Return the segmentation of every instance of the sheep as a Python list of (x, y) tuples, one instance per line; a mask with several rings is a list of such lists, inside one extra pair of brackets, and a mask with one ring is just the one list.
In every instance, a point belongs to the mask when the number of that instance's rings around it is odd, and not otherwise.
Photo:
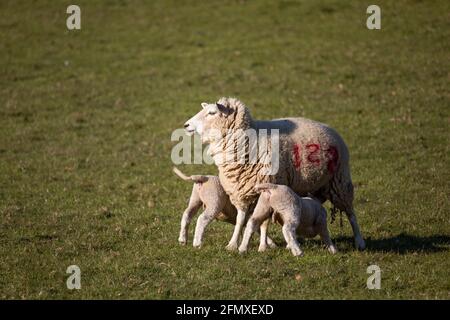
[(255, 191), (261, 193), (254, 211), (247, 224), (244, 234), (243, 240), (239, 248), (240, 253), (246, 252), (252, 234), (260, 224), (268, 218), (273, 210), (275, 219), (281, 222), (283, 234), (289, 248), (294, 256), (299, 256), (303, 255), (296, 237), (296, 232), (300, 237), (311, 238), (320, 235), (321, 239), (326, 245), (330, 253), (335, 254), (337, 251), (330, 238), (327, 226), (327, 214), (325, 209), (320, 202), (310, 197), (301, 197), (294, 193), (291, 188), (284, 185), (280, 185), (266, 183), (255, 186)]
[[(229, 197), (231, 202), (237, 209), (236, 223), (233, 234), (227, 246), (228, 250), (236, 250), (238, 246), (237, 242), (247, 216), (258, 197), (258, 193), (254, 190), (254, 186), (259, 183), (274, 183), (288, 186), (299, 195), (311, 194), (322, 202), (328, 200), (332, 203), (333, 207), (345, 212), (352, 228), (356, 248), (363, 250), (366, 246), (361, 234), (353, 207), (353, 186), (350, 173), (349, 160), (349, 154), (346, 144), (337, 132), (328, 125), (304, 118), (287, 118), (268, 121), (259, 121), (253, 120), (247, 107), (242, 102), (235, 98), (227, 98), (223, 97), (216, 103), (201, 103), (202, 110), (191, 118), (184, 125), (187, 135), (200, 134), (202, 143), (209, 144), (209, 151), (219, 171), (220, 182)], [(263, 128), (271, 134), (272, 128), (279, 131), (279, 165), (278, 170), (272, 170), (274, 174), (267, 174), (268, 165), (263, 162), (251, 163), (239, 161), (231, 161), (229, 155), (236, 151), (230, 144), (230, 133), (238, 141), (246, 141), (245, 133), (250, 130), (254, 130), (259, 137)], [(247, 150), (255, 147), (256, 142), (245, 142)]]
[[(193, 246), (197, 248), (201, 247), (203, 240), (203, 236), (205, 229), (210, 222), (215, 219), (229, 223), (234, 225), (236, 222), (237, 210), (231, 203), (228, 196), (223, 189), (217, 176), (207, 175), (197, 175), (187, 176), (178, 169), (174, 167), (173, 169), (174, 173), (184, 180), (194, 182), (191, 195), (188, 206), (182, 215), (181, 226), (178, 240), (180, 244), (185, 245), (187, 242), (188, 227), (193, 217), (201, 206), (205, 208), (202, 214), (198, 217), (194, 235)], [(261, 235), (260, 251), (266, 248), (266, 243), (271, 247), (276, 247), (275, 243), (266, 235), (268, 220), (261, 225)]]

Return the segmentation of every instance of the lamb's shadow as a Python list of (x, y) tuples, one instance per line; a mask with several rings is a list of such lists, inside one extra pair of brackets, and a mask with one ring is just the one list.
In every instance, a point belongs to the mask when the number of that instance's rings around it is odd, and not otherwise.
[[(374, 239), (370, 237), (366, 238), (366, 250), (370, 252), (389, 252), (403, 254), (418, 252), (425, 253), (432, 253), (446, 251), (450, 251), (450, 236), (444, 235), (418, 236), (409, 235), (404, 233), (392, 237), (384, 238), (378, 238)], [(339, 250), (339, 243), (348, 243), (348, 246), (352, 246), (354, 241), (352, 237), (338, 237), (334, 239), (337, 244)]]

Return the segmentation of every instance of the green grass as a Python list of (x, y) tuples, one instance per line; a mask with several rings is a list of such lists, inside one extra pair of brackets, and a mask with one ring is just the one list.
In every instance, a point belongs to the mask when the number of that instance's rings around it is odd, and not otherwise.
[[(370, 31), (365, 27), (367, 2), (363, 1), (95, 1), (77, 0), (82, 12), (82, 31), (68, 31), (65, 25), (67, 1), (0, 1), (0, 298), (52, 299), (57, 298), (221, 299), (400, 298), (450, 299), (449, 136), (450, 112), (450, 29), (448, 1), (377, 1), (382, 10), (382, 29)], [(172, 174), (170, 134), (199, 109), (201, 101), (213, 101), (222, 96), (239, 96), (251, 109), (254, 118), (265, 119), (290, 116), (304, 116), (330, 124), (340, 132), (350, 148), (353, 180), (356, 186), (355, 207), (368, 248), (365, 252), (354, 252), (349, 224), (332, 223), (330, 230), (341, 252), (335, 256), (329, 255), (316, 240), (304, 244), (305, 257), (298, 259), (282, 248), (259, 254), (254, 240), (249, 254), (243, 256), (223, 249), (232, 234), (232, 226), (216, 222), (208, 229), (202, 250), (177, 245), (180, 218), (192, 187)], [(66, 287), (66, 267), (76, 263), (82, 271), (82, 289), (70, 291)], [(366, 289), (366, 267), (376, 263), (382, 270), (382, 290)], [(180, 166), (187, 173), (217, 173), (213, 165)], [(269, 234), (282, 246), (280, 227), (272, 226)]]

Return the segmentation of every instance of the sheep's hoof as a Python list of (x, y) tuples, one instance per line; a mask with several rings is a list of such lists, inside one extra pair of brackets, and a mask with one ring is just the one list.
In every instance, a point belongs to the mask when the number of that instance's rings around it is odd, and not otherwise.
[(262, 252), (266, 251), (267, 247), (265, 246), (261, 246), (258, 248), (258, 252)]
[(360, 251), (364, 251), (366, 249), (366, 245), (364, 240), (362, 238), (360, 239), (355, 240), (355, 247)]
[(187, 243), (186, 239), (178, 239), (179, 244), (184, 246), (184, 245), (188, 244)]
[(299, 250), (292, 250), (292, 254), (297, 257), (302, 257), (304, 255), (303, 251)]
[(267, 245), (271, 248), (276, 248), (277, 246), (277, 245), (273, 240), (268, 237), (267, 238)]
[(332, 254), (334, 255), (335, 254), (338, 252), (336, 248), (337, 247), (331, 246), (329, 248), (328, 246), (328, 251)]
[(232, 251), (236, 251), (238, 248), (237, 243), (229, 243), (226, 247), (227, 250)]
[(200, 243), (194, 243), (193, 246), (194, 248), (199, 249), (201, 248), (202, 244)]
[(246, 248), (241, 248), (241, 246), (238, 250), (240, 254), (244, 254), (248, 251), (247, 250)]

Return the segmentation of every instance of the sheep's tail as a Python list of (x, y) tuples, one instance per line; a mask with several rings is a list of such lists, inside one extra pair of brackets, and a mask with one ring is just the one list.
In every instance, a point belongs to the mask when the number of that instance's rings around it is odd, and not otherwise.
[(178, 168), (174, 167), (173, 168), (174, 173), (180, 177), (182, 179), (186, 181), (191, 181), (195, 183), (202, 183), (207, 181), (208, 179), (208, 177), (207, 176), (199, 175), (186, 176), (185, 174), (181, 172)]
[[(278, 185), (277, 184), (267, 183), (263, 183), (255, 185), (254, 190), (259, 193), (265, 191), (272, 189), (277, 189), (278, 187)], [(272, 223), (274, 223), (279, 222), (282, 226), (282, 222), (281, 218), (278, 213), (271, 208), (271, 217)]]
[(274, 189), (278, 188), (278, 185), (270, 183), (260, 183), (262, 184), (257, 184), (254, 188), (256, 192), (261, 192), (270, 189)]

